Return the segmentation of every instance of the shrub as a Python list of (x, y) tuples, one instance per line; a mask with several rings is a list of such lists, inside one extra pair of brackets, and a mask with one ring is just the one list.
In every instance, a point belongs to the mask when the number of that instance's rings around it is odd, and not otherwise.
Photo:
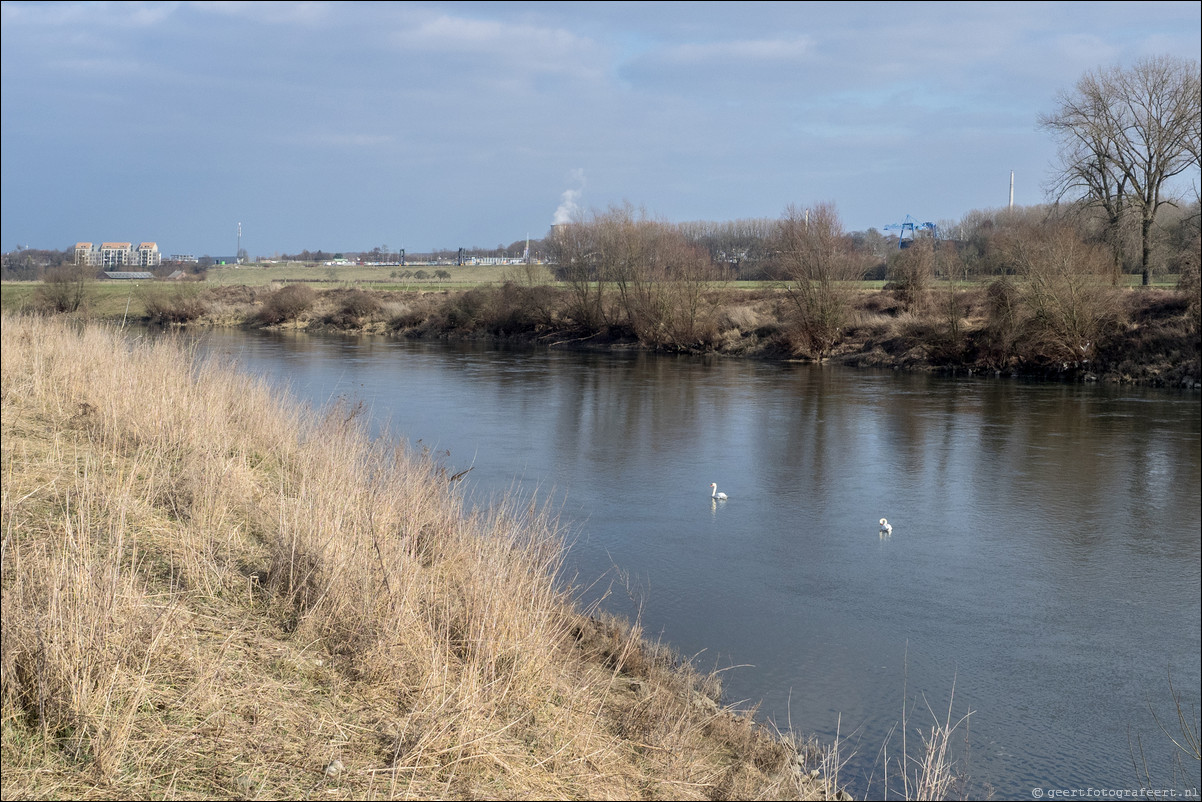
[(340, 311), (344, 314), (351, 315), (362, 318), (380, 314), (382, 310), (382, 303), (367, 291), (355, 290), (347, 294), (342, 304)]
[(982, 331), (983, 358), (986, 364), (999, 370), (1008, 365), (1018, 352), (1018, 343), (1022, 336), (1025, 323), (1020, 293), (1012, 281), (1004, 276), (990, 284), (986, 290), (986, 321)]
[(388, 329), (392, 331), (400, 331), (408, 329), (415, 329), (422, 326), (427, 322), (431, 314), (432, 306), (426, 294), (418, 294), (400, 304), (388, 322)]
[(1109, 284), (1110, 263), (1104, 250), (1083, 242), (1072, 228), (1058, 225), (1032, 226), (1016, 232), (1006, 240), (1004, 251), (1024, 281), (1019, 286), (1023, 306), (1029, 315), (1031, 356), (1037, 360), (1073, 364), (1092, 359), (1100, 341), (1120, 325), (1124, 317), (1119, 292)]
[(472, 330), (484, 315), (487, 308), (492, 306), (491, 291), (484, 288), (477, 288), (449, 298), (443, 306), (441, 326), (445, 329), (455, 329)]
[(542, 325), (551, 325), (560, 294), (552, 288), (537, 286), (521, 286), (507, 281), (502, 287), (481, 287), (447, 296), (441, 305), (427, 310), (424, 319), (418, 310), (394, 319), (393, 328), (407, 328), (422, 325), (431, 330), (468, 332), (485, 331), (495, 336), (503, 337), (536, 331)]
[(141, 293), (147, 316), (151, 322), (162, 324), (179, 324), (191, 322), (205, 315), (208, 311), (208, 305), (194, 286), (177, 284), (169, 289), (161, 286), (152, 286)]
[(313, 305), (316, 295), (312, 289), (305, 285), (297, 284), (286, 286), (272, 294), (264, 303), (258, 315), (259, 320), (266, 325), (276, 325), (293, 320), (309, 310)]
[(933, 240), (928, 239), (915, 240), (910, 247), (899, 251), (890, 259), (888, 274), (889, 284), (887, 288), (893, 290), (896, 297), (906, 311), (920, 314), (926, 310), (932, 285), (935, 277), (935, 252)]
[(753, 306), (744, 304), (724, 307), (719, 318), (719, 326), (724, 329), (735, 329), (747, 332), (752, 332), (764, 325), (764, 314)]
[(542, 325), (550, 325), (554, 318), (554, 311), (558, 295), (554, 288), (543, 286), (521, 286), (507, 281), (503, 286), (491, 292), (487, 303), (482, 311), (486, 318), (483, 322), (491, 333), (502, 336), (535, 331)]
[(88, 269), (82, 266), (66, 265), (46, 271), (42, 285), (35, 293), (35, 304), (40, 308), (48, 311), (60, 313), (72, 313), (86, 306), (92, 292), (93, 277)]
[(361, 326), (365, 320), (380, 315), (383, 311), (383, 305), (379, 300), (369, 293), (361, 290), (351, 290), (344, 295), (338, 308), (326, 318), (326, 322), (332, 325), (343, 328), (353, 328)]
[(901, 310), (898, 300), (890, 294), (882, 293), (874, 293), (863, 296), (860, 300), (859, 307), (867, 313), (879, 315), (897, 316)]
[(1195, 237), (1192, 247), (1184, 251), (1176, 266), (1179, 276), (1177, 289), (1189, 302), (1189, 317), (1196, 333), (1202, 323), (1202, 238)]

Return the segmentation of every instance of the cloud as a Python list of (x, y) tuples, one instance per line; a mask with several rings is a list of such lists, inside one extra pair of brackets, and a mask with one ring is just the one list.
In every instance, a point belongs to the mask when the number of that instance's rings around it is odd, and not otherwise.
[(802, 34), (760, 38), (745, 38), (699, 42), (684, 42), (653, 47), (627, 59), (619, 66), (619, 73), (625, 81), (642, 92), (665, 92), (680, 96), (713, 97), (716, 93), (735, 100), (744, 99), (791, 82), (799, 71), (816, 64), (818, 43), (812, 36)]
[(689, 66), (693, 65), (735, 61), (740, 62), (785, 62), (802, 60), (813, 54), (815, 42), (811, 37), (803, 35), (782, 38), (750, 39), (701, 43), (688, 43), (665, 48), (652, 56), (665, 63)]
[(231, 2), (219, 0), (200, 2), (194, 2), (189, 5), (197, 10), (220, 16), (235, 17), (249, 21), (270, 24), (287, 24), (307, 26), (313, 26), (325, 23), (333, 18), (333, 4), (326, 2)]
[(577, 35), (563, 28), (490, 19), (479, 19), (441, 14), (426, 18), (392, 33), (390, 39), (395, 46), (410, 52), (434, 53), (459, 59), (488, 59), (491, 69), (517, 74), (552, 73), (559, 77), (567, 76), (597, 81), (605, 75), (608, 63), (607, 51), (592, 39)]
[(178, 3), (90, 3), (82, 2), (36, 3), (11, 3), (5, 2), (0, 10), (4, 26), (17, 25), (25, 27), (55, 28), (62, 27), (145, 28), (159, 25), (169, 18), (179, 5)]

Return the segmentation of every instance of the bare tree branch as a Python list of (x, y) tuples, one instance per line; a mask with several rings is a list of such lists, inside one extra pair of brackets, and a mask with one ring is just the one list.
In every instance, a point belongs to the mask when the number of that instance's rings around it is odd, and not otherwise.
[(1057, 200), (1072, 196), (1105, 210), (1107, 235), (1117, 271), (1123, 258), (1120, 228), (1127, 214), (1137, 215), (1140, 233), (1140, 266), (1145, 284), (1150, 283), (1153, 224), (1162, 205), (1176, 205), (1170, 190), (1175, 178), (1199, 169), (1199, 62), (1164, 56), (1144, 59), (1128, 70), (1114, 67), (1085, 74), (1072, 92), (1061, 95), (1056, 112), (1038, 117), (1039, 127), (1052, 133), (1060, 142), (1060, 167), (1049, 189)]

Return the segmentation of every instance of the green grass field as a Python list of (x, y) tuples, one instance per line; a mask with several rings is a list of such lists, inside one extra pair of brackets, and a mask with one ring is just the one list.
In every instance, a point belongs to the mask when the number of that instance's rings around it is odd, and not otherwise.
[[(139, 317), (146, 311), (140, 294), (151, 282), (98, 281), (90, 285), (88, 307), (93, 316), (108, 319), (118, 318), (127, 313), (132, 317)], [(3, 282), (0, 286), (0, 308), (6, 311), (19, 311), (29, 306), (41, 284), (40, 282)]]
[[(512, 281), (523, 283), (554, 283), (546, 265), (517, 266), (425, 265), (400, 267), (336, 266), (332, 267), (309, 263), (275, 263), (268, 265), (247, 265), (210, 268), (199, 287), (229, 286), (263, 287), (299, 282), (309, 283), (317, 290), (351, 286), (385, 291), (424, 292), (458, 291)], [(90, 289), (89, 309), (94, 316), (107, 319), (119, 318), (126, 314), (139, 318), (146, 311), (141, 297), (150, 286), (163, 287), (167, 282), (121, 281), (96, 281)], [(2, 282), (0, 286), (0, 308), (10, 311), (18, 311), (30, 305), (41, 282)], [(750, 291), (762, 290), (781, 286), (780, 282), (752, 281), (734, 281), (724, 285), (730, 289)], [(1176, 274), (1157, 275), (1153, 287), (1174, 289), (1179, 278)], [(887, 282), (878, 280), (858, 282), (860, 290), (881, 291)], [(406, 270), (415, 273), (421, 269), (431, 276), (425, 279), (401, 278), (399, 274)], [(1141, 276), (1127, 273), (1124, 278), (1128, 287), (1140, 287)], [(450, 274), (450, 278), (434, 279), (435, 270), (443, 270)], [(983, 281), (955, 282), (959, 286), (979, 285)], [(939, 281), (934, 286), (947, 286)]]
[[(254, 286), (301, 281), (333, 285), (366, 283), (386, 285), (379, 288), (396, 289), (461, 289), (513, 280), (528, 281), (526, 266), (427, 265), (387, 266), (329, 266), (311, 263), (274, 263), (261, 266), (257, 264), (211, 268), (207, 273), (207, 282), (222, 285), (241, 285)], [(531, 264), (529, 272), (535, 281), (548, 282), (552, 279), (545, 266)], [(423, 271), (431, 277), (424, 279), (403, 279), (398, 275), (405, 271), (412, 273)], [(441, 280), (432, 277), (435, 272), (441, 270), (450, 274), (450, 278)]]

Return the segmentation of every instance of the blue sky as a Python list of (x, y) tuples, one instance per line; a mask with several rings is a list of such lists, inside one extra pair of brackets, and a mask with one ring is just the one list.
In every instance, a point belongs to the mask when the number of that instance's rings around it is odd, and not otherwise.
[(164, 252), (225, 255), (235, 251), (238, 222), (251, 257), (301, 251), (488, 247), (546, 233), (557, 213), (629, 202), (668, 222), (778, 217), (787, 205), (834, 202), (848, 231), (904, 220), (956, 220), (970, 210), (1005, 206), (1013, 169), (1016, 204), (1041, 203), (1056, 144), (1036, 129), (1036, 118), (1088, 70), (1161, 54), (1199, 58), (1202, 3), (1191, 2), (1041, 3), (459, 3), (3, 2), (2, 7), (0, 247), (68, 248), (78, 241), (157, 241)]

